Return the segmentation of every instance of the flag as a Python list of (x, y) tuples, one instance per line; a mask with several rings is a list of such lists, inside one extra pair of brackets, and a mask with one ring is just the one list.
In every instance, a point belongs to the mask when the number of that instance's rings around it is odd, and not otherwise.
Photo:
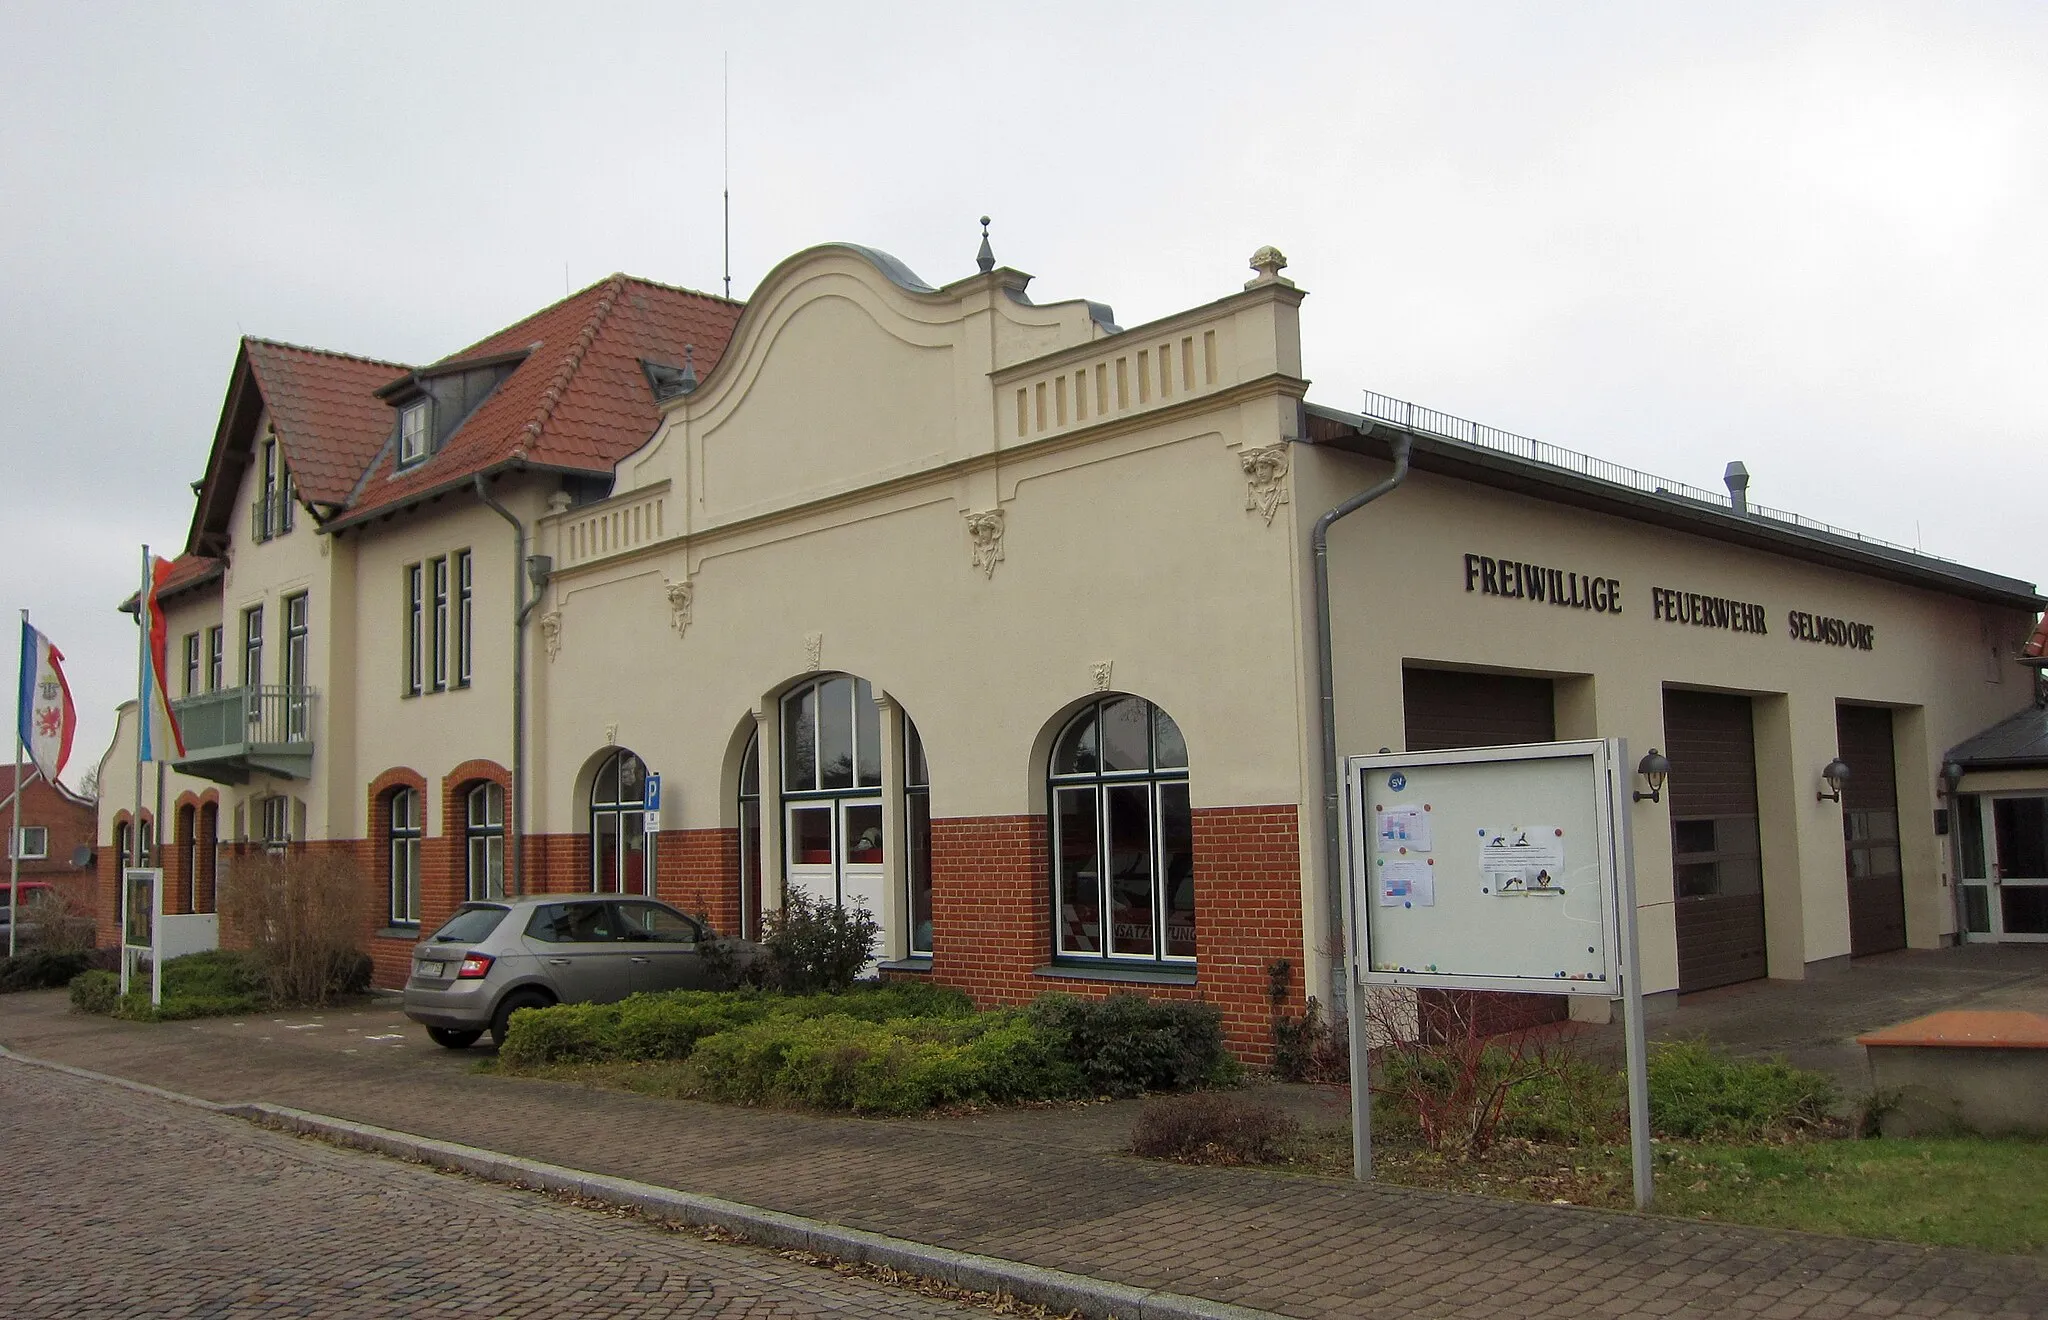
[(68, 760), (77, 723), (75, 707), (62, 668), (63, 657), (48, 639), (23, 619), (19, 688), (18, 727), (21, 742), (44, 779), (55, 784)]
[(170, 707), (166, 682), (168, 629), (159, 596), (172, 570), (172, 563), (161, 558), (153, 558), (151, 566), (151, 587), (143, 608), (147, 634), (148, 662), (143, 666), (142, 687), (138, 708), (140, 712), (140, 760), (149, 761), (183, 758), (185, 750), (182, 732)]

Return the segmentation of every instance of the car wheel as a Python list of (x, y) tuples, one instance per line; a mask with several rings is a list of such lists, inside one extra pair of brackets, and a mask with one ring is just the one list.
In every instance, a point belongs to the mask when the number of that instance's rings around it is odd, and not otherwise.
[(554, 998), (543, 991), (532, 989), (522, 989), (508, 994), (500, 1003), (492, 1020), (490, 1032), (494, 1044), (502, 1047), (508, 1034), (510, 1019), (513, 1013), (521, 1009), (547, 1007), (555, 1003)]
[(454, 1029), (428, 1026), (427, 1030), (431, 1039), (440, 1046), (453, 1050), (465, 1049), (474, 1044), (485, 1033), (480, 1029)]

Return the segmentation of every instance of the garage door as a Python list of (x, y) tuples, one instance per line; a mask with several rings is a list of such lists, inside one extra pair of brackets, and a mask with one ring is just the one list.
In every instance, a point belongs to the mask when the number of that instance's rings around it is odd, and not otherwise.
[(1842, 807), (1852, 956), (1862, 956), (1906, 947), (1906, 931), (1891, 711), (1887, 709), (1841, 705), (1837, 709), (1839, 755), (1852, 772), (1843, 787)]
[[(1553, 685), (1548, 679), (1408, 667), (1403, 674), (1405, 749), (1413, 751), (1555, 741)], [(1537, 994), (1447, 991), (1422, 991), (1418, 997), (1418, 1011), (1425, 1032), (1435, 1024), (1471, 1022), (1482, 1035), (1492, 1035), (1565, 1019), (1568, 1015), (1567, 997)]]
[(1404, 713), (1406, 750), (1415, 751), (1555, 741), (1553, 685), (1549, 679), (1461, 672), (1410, 667), (1403, 671)]
[(1762, 977), (1767, 973), (1753, 725), (1749, 698), (1669, 689), (1664, 695), (1665, 753), (1672, 766), (1667, 787), (1672, 834), (1679, 989), (1683, 993)]

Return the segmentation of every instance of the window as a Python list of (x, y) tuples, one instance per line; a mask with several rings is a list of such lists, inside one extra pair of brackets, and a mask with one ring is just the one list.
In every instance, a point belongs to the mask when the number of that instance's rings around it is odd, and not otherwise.
[(910, 926), (908, 949), (913, 956), (930, 956), (933, 951), (930, 796), (928, 771), (921, 739), (914, 725), (906, 715), (903, 721), (905, 767), (904, 772), (907, 904)]
[(242, 686), (258, 686), (262, 683), (263, 607), (259, 605), (243, 610), (243, 648)]
[(652, 902), (622, 902), (616, 905), (626, 937), (630, 940), (640, 940), (665, 943), (694, 944), (703, 939), (703, 931), (693, 920), (668, 908)]
[(130, 855), (130, 831), (128, 822), (124, 820), (116, 823), (114, 830), (112, 844), (116, 868), (125, 868), (136, 864)]
[(254, 539), (259, 542), (267, 541), (277, 534), (276, 506), (277, 502), (278, 460), (275, 438), (263, 440), (261, 451), (261, 467), (259, 493), (253, 509), (251, 522)]
[(427, 455), (430, 438), (430, 400), (423, 399), (404, 407), (401, 412), (398, 466), (403, 468), (422, 461)]
[(210, 692), (222, 688), (224, 675), (224, 626), (216, 625), (206, 629), (207, 663), (206, 690)]
[(284, 598), (285, 640), (281, 680), (286, 692), (286, 741), (304, 741), (308, 736), (308, 704), (306, 694), (308, 671), (309, 603), (307, 594), (302, 593)]
[(760, 869), (761, 865), (761, 817), (762, 809), (759, 764), (759, 738), (757, 733), (749, 741), (742, 760), (739, 781), (738, 806), (739, 832), (740, 937), (759, 940), (761, 931)]
[(593, 893), (652, 894), (651, 842), (644, 829), (645, 764), (634, 754), (621, 748), (605, 758), (591, 784), (590, 820)]
[(446, 556), (430, 561), (429, 568), (432, 590), (432, 610), (429, 633), (429, 643), (431, 655), (431, 689), (435, 691), (446, 690), (448, 675), (449, 565)]
[(184, 635), (183, 642), (184, 670), (182, 695), (189, 696), (199, 691), (200, 673), (200, 637), (198, 633)]
[(41, 860), (47, 858), (48, 851), (47, 828), (42, 826), (21, 826), (19, 830), (15, 848), (9, 855), (22, 860)]
[(285, 796), (272, 796), (261, 799), (261, 841), (268, 847), (281, 848), (290, 842), (292, 837), (292, 799)]
[(465, 548), (454, 555), (456, 596), (454, 653), (455, 657), (455, 686), (465, 688), (470, 685), (472, 673), (473, 635), (473, 569), (471, 552)]
[(390, 895), (390, 919), (393, 925), (416, 925), (420, 920), (420, 864), (423, 833), (423, 817), (420, 792), (411, 788), (398, 788), (387, 797), (389, 845), (388, 876)]
[(545, 905), (535, 909), (524, 933), (528, 938), (547, 943), (612, 943), (622, 939), (623, 932), (610, 903), (584, 901)]
[(278, 535), (288, 534), (294, 529), (297, 494), (296, 483), (287, 466), (282, 473), (277, 500), (276, 522)]
[(486, 782), (472, 786), (467, 795), (467, 894), (472, 901), (504, 897), (504, 789), (496, 783)]
[(839, 674), (803, 685), (783, 697), (783, 788), (787, 794), (879, 787), (881, 780), (880, 712), (873, 699), (872, 687), (866, 680)]
[(1112, 696), (1096, 700), (1071, 720), (1055, 742), (1049, 780), (1053, 874), (1055, 953), (1059, 958), (1188, 962), (1196, 956), (1192, 836), (1186, 746), (1177, 725), (1161, 710), (1138, 697)]
[(417, 696), (422, 692), (424, 609), (423, 592), (423, 566), (418, 563), (406, 566), (406, 613), (404, 629), (405, 653), (403, 695)]

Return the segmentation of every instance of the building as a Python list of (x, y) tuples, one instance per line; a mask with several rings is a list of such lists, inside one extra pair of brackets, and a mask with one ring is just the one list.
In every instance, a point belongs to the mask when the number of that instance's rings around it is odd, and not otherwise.
[[(95, 868), (96, 807), (94, 801), (61, 784), (47, 782), (27, 764), (20, 767), (0, 764), (0, 818), (12, 826), (17, 777), (23, 782), (15, 847), (5, 861), (16, 868), (23, 884), (23, 902), (28, 900), (30, 882), (41, 882), (62, 891), (81, 917), (94, 917), (98, 890), (93, 882)], [(0, 874), (0, 905), (4, 905), (6, 874)]]
[[(927, 976), (993, 1001), (1128, 987), (1216, 1001), (1239, 1048), (1263, 1056), (1274, 1010), (1329, 991), (1340, 924), (1326, 866), (1314, 541), (1317, 518), (1409, 462), (1404, 482), (1329, 531), (1336, 740), (1345, 752), (1619, 735), (1670, 758), (1670, 784), (1633, 810), (1646, 988), (1663, 994), (1954, 938), (1957, 910), (1935, 812), (1942, 749), (2027, 703), (2031, 682), (2016, 657), (2042, 602), (2030, 585), (1800, 520), (1725, 494), (1680, 486), (1375, 396), (1359, 414), (1306, 403), (1295, 287), (1274, 249), (1255, 254), (1252, 280), (1215, 301), (1127, 330), (1099, 303), (1031, 303), (1026, 274), (994, 265), (935, 289), (884, 253), (828, 244), (783, 261), (744, 305), (616, 276), (428, 368), (243, 341), (169, 606), (189, 754), (166, 784), (173, 899), (204, 898), (211, 846), (350, 849), (381, 914), (366, 936), (383, 983), (402, 980), (412, 942), (466, 898), (513, 890), (653, 890), (748, 934), (790, 885), (877, 911), (890, 975)], [(102, 837), (122, 828), (132, 805), (108, 794)], [(656, 829), (643, 812), (648, 773), (664, 784)], [(1822, 776), (1837, 759), (1851, 768), (1838, 801)], [(109, 755), (133, 757), (131, 721)]]
[(2036, 699), (2031, 705), (1950, 749), (1941, 774), (1950, 791), (1962, 938), (1973, 941), (2048, 942), (2048, 688), (2040, 677), (2048, 662), (2048, 618), (2044, 620), (2024, 649), (2022, 662), (2036, 670)]

